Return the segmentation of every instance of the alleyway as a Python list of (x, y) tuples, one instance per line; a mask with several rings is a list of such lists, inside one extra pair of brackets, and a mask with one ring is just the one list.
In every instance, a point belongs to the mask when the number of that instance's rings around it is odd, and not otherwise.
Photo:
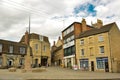
[(109, 80), (107, 79), (112, 80), (110, 79), (118, 80), (118, 79), (120, 80), (120, 73), (112, 73), (96, 72), (81, 71), (77, 70), (79, 71), (75, 71), (71, 69), (62, 68), (58, 67), (47, 67), (47, 71), (42, 72), (38, 72), (34, 73), (30, 72), (22, 73), (21, 70), (17, 70), (17, 72), (9, 72), (8, 70), (4, 70), (0, 69), (0, 80), (27, 80), (42, 79), (82, 79), (80, 80), (86, 79), (90, 79), (88, 80), (93, 79), (98, 79), (98, 80), (100, 79), (107, 80), (105, 79)]

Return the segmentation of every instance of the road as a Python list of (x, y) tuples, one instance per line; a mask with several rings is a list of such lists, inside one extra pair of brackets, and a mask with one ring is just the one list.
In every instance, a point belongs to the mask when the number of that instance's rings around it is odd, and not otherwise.
[(20, 69), (19, 69), (15, 72), (10, 72), (6, 69), (0, 69), (0, 80), (33, 80), (46, 79), (44, 80), (49, 79), (79, 79), (83, 80), (87, 79), (88, 80), (93, 79), (97, 80), (95, 79), (101, 80), (99, 79), (108, 80), (120, 80), (120, 73), (113, 73), (97, 72), (83, 71), (77, 70), (77, 71), (70, 69), (63, 68), (59, 67), (48, 67), (47, 66), (46, 71), (40, 72), (33, 72), (27, 71), (29, 72), (22, 73)]

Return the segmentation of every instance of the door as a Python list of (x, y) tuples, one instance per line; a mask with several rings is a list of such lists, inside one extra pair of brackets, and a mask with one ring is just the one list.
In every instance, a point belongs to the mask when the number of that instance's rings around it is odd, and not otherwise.
[(35, 67), (39, 66), (38, 65), (38, 59), (35, 59)]
[(9, 59), (8, 62), (8, 67), (14, 66), (13, 65), (13, 60)]
[(105, 62), (105, 72), (109, 72), (109, 67), (108, 62)]
[(42, 58), (41, 61), (41, 66), (46, 66), (47, 64), (47, 58)]
[(91, 71), (94, 71), (94, 61), (91, 61)]

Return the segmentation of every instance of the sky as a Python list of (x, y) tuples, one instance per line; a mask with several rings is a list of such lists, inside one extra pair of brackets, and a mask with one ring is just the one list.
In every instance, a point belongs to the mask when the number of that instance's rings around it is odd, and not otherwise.
[(24, 35), (26, 30), (28, 30), (29, 22), (29, 16), (31, 16), (31, 33), (35, 33), (46, 36), (48, 37), (51, 44), (52, 45), (54, 40), (55, 42), (61, 34), (62, 31), (67, 27), (74, 22), (81, 22), (82, 18), (85, 18), (88, 25), (91, 25), (91, 21), (92, 23), (96, 23), (97, 19), (101, 19), (103, 22), (103, 24), (107, 24), (112, 22), (116, 22), (120, 30), (120, 0), (0, 0), (0, 39), (15, 41), (19, 42), (22, 36)]

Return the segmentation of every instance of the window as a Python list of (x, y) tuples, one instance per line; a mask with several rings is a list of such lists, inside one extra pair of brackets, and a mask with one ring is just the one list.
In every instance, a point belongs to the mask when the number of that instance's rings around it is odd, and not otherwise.
[(71, 26), (71, 33), (74, 29), (74, 26)]
[(81, 49), (81, 55), (84, 56), (84, 49)]
[(64, 49), (64, 56), (67, 56), (67, 49)]
[(67, 31), (62, 32), (64, 33), (64, 36), (67, 35)]
[(35, 44), (35, 49), (37, 52), (38, 48), (38, 44)]
[(2, 44), (0, 44), (0, 52), (2, 52)]
[(68, 29), (67, 30), (67, 34), (71, 33), (70, 32), (70, 28)]
[(93, 47), (89, 48), (90, 50), (90, 56), (93, 56)]
[(96, 58), (97, 64), (97, 68), (100, 69), (104, 69), (105, 65), (105, 63), (108, 63), (108, 58), (103, 57), (105, 58), (101, 57), (103, 58), (98, 57), (100, 58)]
[(84, 39), (82, 39), (81, 41), (80, 39), (80, 44), (83, 45), (84, 43)]
[(20, 47), (20, 54), (25, 54), (25, 47)]
[(43, 41), (43, 36), (41, 35), (39, 35), (39, 40), (42, 41)]
[(21, 65), (24, 65), (25, 59), (23, 58), (22, 57), (19, 61), (20, 66)]
[(89, 44), (92, 44), (93, 42), (93, 37), (89, 37)]
[(74, 40), (74, 36), (75, 35), (71, 36), (71, 41)]
[(100, 69), (104, 69), (104, 61), (101, 59), (97, 59), (97, 68)]
[(101, 34), (98, 38), (98, 39), (100, 42), (104, 41), (104, 39), (102, 35)]
[(9, 46), (9, 53), (13, 53), (13, 46)]
[(100, 53), (104, 53), (104, 46), (100, 46), (99, 49), (100, 47)]
[(83, 68), (88, 69), (88, 59), (80, 59), (80, 68)]
[(71, 48), (72, 50), (72, 54), (75, 54), (75, 46), (72, 46)]
[(0, 57), (0, 65), (2, 65), (2, 57)]

